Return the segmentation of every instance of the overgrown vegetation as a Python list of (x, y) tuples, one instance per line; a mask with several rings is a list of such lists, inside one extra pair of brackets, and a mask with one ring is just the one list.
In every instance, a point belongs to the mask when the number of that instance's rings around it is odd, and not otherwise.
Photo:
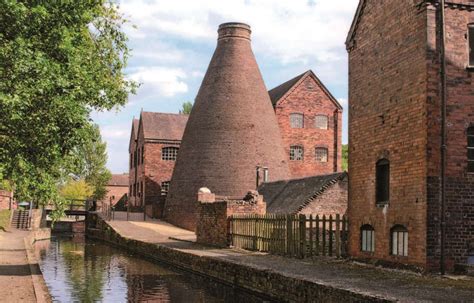
[(191, 112), (193, 107), (193, 103), (189, 101), (187, 101), (182, 104), (182, 110), (181, 108), (180, 113), (189, 115)]
[[(83, 160), (81, 150), (97, 141), (97, 128), (91, 123), (90, 114), (92, 110), (103, 111), (122, 106), (127, 102), (128, 93), (135, 93), (137, 84), (126, 79), (123, 72), (129, 56), (129, 49), (126, 44), (127, 38), (121, 28), (126, 21), (118, 11), (115, 0), (86, 1), (19, 1), (9, 0), (0, 2), (0, 116), (2, 120), (0, 124), (0, 180), (8, 180), (18, 201), (32, 201), (37, 205), (54, 203), (60, 214), (65, 199), (59, 194), (58, 185), (76, 172), (77, 164)], [(87, 176), (93, 183), (105, 181), (105, 174), (93, 175)], [(94, 195), (101, 196), (101, 191), (96, 188)]]
[(4, 231), (9, 227), (11, 211), (9, 210), (0, 210), (0, 231)]

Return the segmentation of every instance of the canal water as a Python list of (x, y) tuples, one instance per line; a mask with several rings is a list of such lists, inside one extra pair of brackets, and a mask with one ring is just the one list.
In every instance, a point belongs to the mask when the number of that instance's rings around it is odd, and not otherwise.
[(222, 284), (217, 283), (201, 277), (177, 270), (165, 265), (159, 265), (100, 242), (86, 240), (83, 236), (67, 237), (61, 236), (45, 241), (36, 242), (35, 248), (46, 283), (55, 302), (184, 302), (265, 302), (264, 300), (255, 296)]

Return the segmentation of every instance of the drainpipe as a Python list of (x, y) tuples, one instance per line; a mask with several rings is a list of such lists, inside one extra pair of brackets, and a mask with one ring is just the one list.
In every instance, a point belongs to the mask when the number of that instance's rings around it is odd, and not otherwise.
[(447, 135), (446, 123), (447, 101), (447, 86), (446, 63), (446, 53), (445, 46), (446, 40), (445, 17), (445, 0), (440, 0), (440, 14), (439, 18), (440, 40), (440, 60), (441, 65), (440, 69), (441, 83), (441, 168), (440, 205), (440, 231), (441, 235), (440, 244), (440, 272), (443, 276), (445, 273), (445, 244), (446, 218), (445, 214), (446, 202), (446, 179)]

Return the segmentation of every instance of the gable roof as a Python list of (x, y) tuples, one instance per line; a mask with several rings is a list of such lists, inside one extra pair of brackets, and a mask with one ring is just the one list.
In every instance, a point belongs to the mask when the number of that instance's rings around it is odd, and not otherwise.
[(129, 186), (129, 175), (127, 174), (112, 174), (111, 178), (107, 184), (109, 186)]
[(177, 141), (181, 141), (189, 116), (184, 114), (159, 113), (155, 112), (142, 112), (140, 119), (140, 127), (142, 128), (143, 134), (145, 139), (168, 140)]
[(314, 73), (312, 70), (308, 70), (292, 79), (270, 90), (269, 93), (273, 106), (275, 106), (282, 100), (283, 100), (293, 91), (308, 77), (312, 77), (317, 84), (335, 105), (338, 109), (342, 109), (342, 106), (340, 104)]
[(262, 184), (258, 189), (259, 193), (263, 195), (264, 199), (267, 204), (267, 212), (277, 214), (293, 214), (297, 213), (325, 191), (330, 186), (347, 177), (347, 172), (341, 172), (325, 175), (314, 176), (300, 179), (280, 181)]
[(136, 141), (138, 134), (138, 130), (139, 120), (134, 118), (132, 121), (132, 126), (130, 135), (129, 146), (129, 152), (132, 148), (132, 143)]
[(355, 32), (359, 23), (359, 21), (366, 3), (366, 0), (359, 0), (359, 3), (355, 14), (345, 43), (348, 50), (351, 47), (351, 43), (355, 34)]

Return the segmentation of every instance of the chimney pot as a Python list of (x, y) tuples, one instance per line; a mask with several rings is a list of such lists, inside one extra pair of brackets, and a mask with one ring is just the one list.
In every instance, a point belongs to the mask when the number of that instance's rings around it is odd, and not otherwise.
[(227, 22), (229, 23), (224, 23), (219, 26), (218, 31), (218, 40), (230, 38), (240, 38), (248, 40), (250, 40), (251, 31), (251, 27), (248, 25), (244, 23), (234, 22)]

